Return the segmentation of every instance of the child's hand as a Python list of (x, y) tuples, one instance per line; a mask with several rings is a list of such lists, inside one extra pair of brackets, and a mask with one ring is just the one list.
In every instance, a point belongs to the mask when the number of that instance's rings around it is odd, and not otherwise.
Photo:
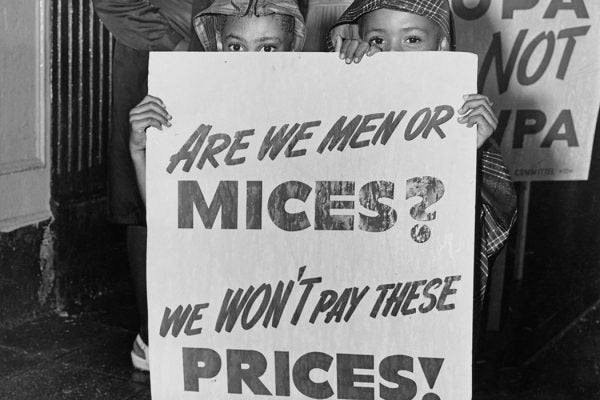
[(467, 127), (472, 127), (473, 125), (477, 125), (477, 148), (479, 149), (494, 132), (498, 124), (498, 120), (492, 108), (492, 104), (487, 96), (477, 94), (463, 95), (465, 102), (461, 108), (457, 112), (463, 116), (458, 118), (458, 122), (462, 124), (467, 124)]
[(331, 40), (335, 47), (335, 52), (339, 54), (340, 59), (345, 60), (347, 64), (356, 63), (360, 62), (365, 55), (370, 56), (380, 51), (376, 46), (372, 46), (367, 42), (360, 40), (359, 30), (357, 24), (345, 24), (334, 27), (331, 31)]
[(164, 104), (161, 99), (153, 96), (147, 95), (139, 104), (130, 111), (129, 116), (130, 130), (129, 145), (131, 154), (139, 152), (145, 152), (146, 146), (146, 129), (152, 126), (162, 131), (163, 125), (170, 127), (172, 123), (168, 122), (173, 118), (168, 113)]

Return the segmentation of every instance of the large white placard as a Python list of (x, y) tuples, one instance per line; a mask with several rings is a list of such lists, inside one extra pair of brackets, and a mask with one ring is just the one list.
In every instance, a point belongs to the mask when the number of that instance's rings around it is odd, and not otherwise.
[(480, 90), (494, 101), (500, 120), (497, 136), (501, 140), (504, 157), (514, 181), (575, 180), (587, 180), (597, 119), (600, 105), (600, 1), (594, 0), (493, 0), (451, 0), (455, 14), (458, 49), (479, 54), (480, 76)]
[(463, 94), (476, 92), (476, 58), (473, 54), (445, 53), (381, 54), (358, 65), (347, 66), (333, 54), (156, 54), (151, 54), (149, 93), (162, 98), (173, 118), (173, 126), (161, 132), (149, 130), (147, 157), (148, 278), (151, 382), (153, 399), (244, 399), (268, 397), (298, 399), (469, 399), (471, 388), (473, 273), (476, 182), (476, 130), (456, 122)]

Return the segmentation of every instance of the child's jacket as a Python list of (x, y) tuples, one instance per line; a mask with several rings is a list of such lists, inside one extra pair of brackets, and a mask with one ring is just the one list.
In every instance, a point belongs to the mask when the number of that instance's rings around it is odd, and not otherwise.
[(479, 214), (480, 221), (479, 228), (480, 243), (479, 250), (479, 274), (480, 284), (475, 284), (479, 293), (475, 293), (476, 306), (475, 313), (479, 312), (484, 300), (489, 270), (489, 259), (497, 254), (506, 242), (511, 228), (516, 220), (517, 212), (517, 196), (509, 172), (504, 164), (502, 156), (497, 146), (489, 145), (481, 152), (478, 166), (479, 180), (480, 209)]
[(207, 3), (211, 0), (93, 0), (95, 11), (105, 25), (119, 42), (137, 50), (152, 51), (162, 51), (174, 49), (179, 42), (184, 39), (190, 41), (190, 23), (193, 6), (197, 3), (202, 4)]
[(272, 14), (289, 15), (295, 19), (295, 26), (293, 51), (301, 51), (304, 45), (305, 37), (305, 23), (297, 1), (293, 0), (215, 0), (211, 6), (197, 14), (193, 18), (193, 25), (204, 50), (207, 51), (222, 51), (222, 44), (219, 35), (219, 16), (234, 16), (241, 17), (250, 15), (259, 17)]

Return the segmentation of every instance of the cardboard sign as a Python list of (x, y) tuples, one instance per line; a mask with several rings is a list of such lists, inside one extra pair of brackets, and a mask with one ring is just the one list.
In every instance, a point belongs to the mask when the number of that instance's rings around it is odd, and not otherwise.
[(494, 101), (500, 122), (496, 137), (501, 140), (504, 159), (515, 181), (570, 180), (587, 180), (589, 171), (594, 136), (600, 103), (600, 2), (595, 0), (545, 0), (501, 1), (481, 0), (477, 1), (451, 0), (455, 15), (458, 49), (479, 54), (479, 89)]
[(148, 275), (151, 383), (153, 399), (248, 399), (266, 396), (295, 399), (410, 399), (469, 399), (471, 387), (473, 273), (476, 182), (476, 131), (456, 122), (463, 95), (476, 91), (476, 56), (445, 53), (381, 54), (358, 65), (347, 66), (333, 54), (158, 54), (150, 56), (150, 93), (162, 99), (173, 118), (172, 128), (148, 133), (147, 164)]

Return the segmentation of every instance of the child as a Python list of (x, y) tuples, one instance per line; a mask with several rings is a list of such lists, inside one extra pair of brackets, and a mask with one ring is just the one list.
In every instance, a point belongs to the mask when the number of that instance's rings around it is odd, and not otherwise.
[[(355, 0), (332, 29), (330, 47), (334, 46), (346, 63), (360, 62), (364, 55), (370, 56), (381, 51), (447, 51), (455, 48), (452, 14), (447, 0)], [(516, 195), (511, 179), (496, 145), (487, 141), (497, 127), (498, 121), (492, 109), (492, 104), (486, 96), (474, 94), (464, 96), (465, 103), (458, 111), (461, 116), (458, 121), (469, 126), (477, 125), (477, 145), (480, 151), (480, 213), (477, 233), (480, 237), (478, 262), (479, 267), (476, 271), (476, 288), (474, 302), (474, 330), (476, 338), (479, 330), (479, 315), (482, 309), (489, 270), (490, 259), (497, 254), (507, 240), (509, 232), (516, 218)]]
[(194, 28), (205, 51), (302, 51), (305, 39), (305, 28), (304, 21), (297, 2), (293, 0), (276, 1), (254, 0), (235, 1), (229, 0), (216, 0), (211, 6), (194, 17)]
[(110, 0), (93, 0), (95, 11), (115, 39), (111, 76), (113, 89), (110, 132), (108, 146), (108, 193), (110, 222), (125, 226), (126, 238), (127, 258), (136, 297), (137, 307), (140, 318), (140, 339), (133, 344), (137, 353), (144, 353), (140, 346), (147, 342), (146, 267), (146, 240), (145, 209), (136, 184), (136, 176), (129, 150), (129, 112), (147, 93), (148, 57), (150, 51), (172, 51), (187, 50), (191, 31), (191, 14), (193, 6), (203, 7), (208, 0), (154, 0), (136, 1)]
[[(305, 33), (304, 19), (295, 0), (282, 0), (275, 2), (264, 0), (215, 0), (212, 5), (194, 17), (194, 27), (203, 48), (207, 51), (250, 51), (254, 52), (289, 51), (301, 51), (304, 43)], [(131, 111), (129, 118), (130, 126), (129, 147), (135, 170), (141, 196), (145, 204), (145, 165), (146, 129), (151, 126), (162, 130), (163, 126), (171, 127), (171, 118), (164, 104), (159, 98), (148, 95)], [(131, 355), (133, 364), (137, 369), (148, 370), (148, 352), (147, 339), (137, 336)], [(143, 328), (147, 330), (147, 313), (143, 322)]]

